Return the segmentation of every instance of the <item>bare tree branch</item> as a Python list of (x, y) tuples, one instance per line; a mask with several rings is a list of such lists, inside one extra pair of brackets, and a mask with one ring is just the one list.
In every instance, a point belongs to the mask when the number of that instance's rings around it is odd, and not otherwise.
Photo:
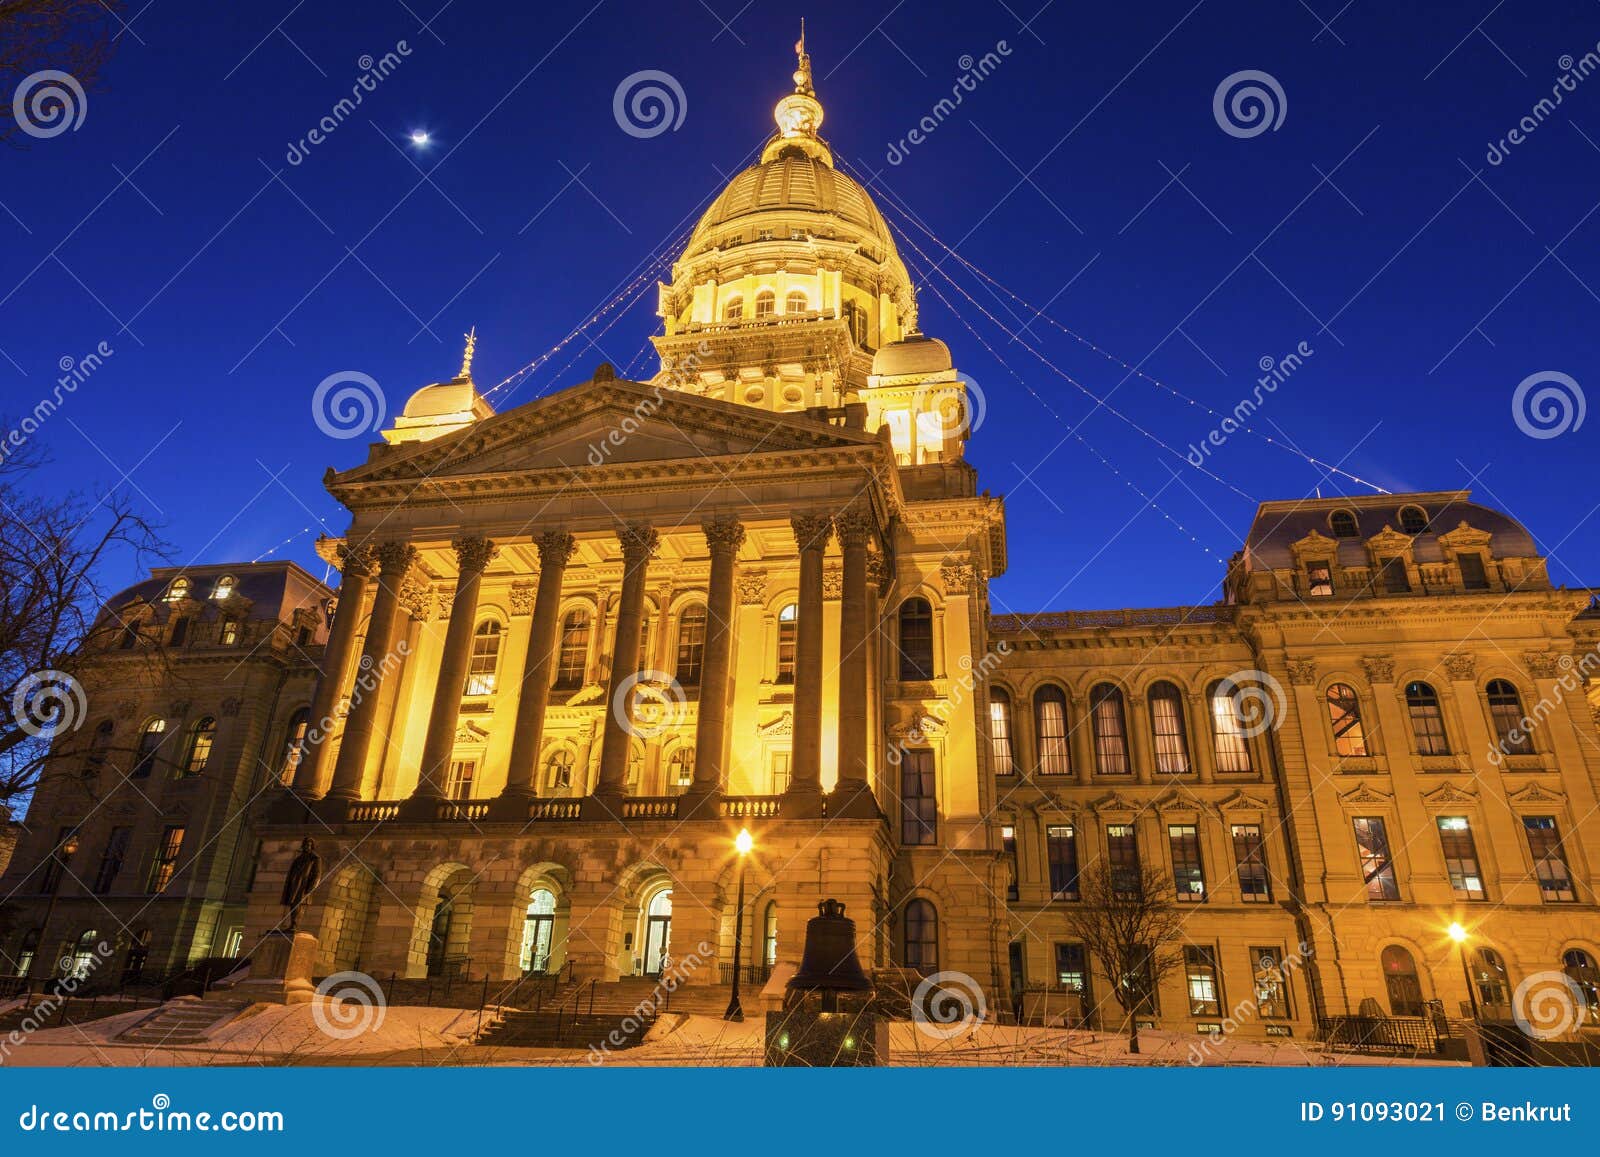
[(85, 93), (95, 85), (102, 69), (114, 50), (118, 12), (124, 0), (0, 0), (0, 140), (17, 145), (17, 134), (22, 131), (14, 107), (14, 96), (24, 80), (45, 69), (67, 73)]

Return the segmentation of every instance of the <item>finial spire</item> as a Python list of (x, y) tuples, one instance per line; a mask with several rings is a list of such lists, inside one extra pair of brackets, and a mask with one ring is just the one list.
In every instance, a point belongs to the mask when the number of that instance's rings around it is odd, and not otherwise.
[(475, 324), (465, 336), (465, 344), (462, 362), (458, 376), (458, 380), (470, 379), (472, 361), (474, 357), (476, 343)]
[(797, 68), (793, 76), (796, 87), (795, 92), (807, 95), (814, 95), (812, 80), (810, 57), (805, 48), (805, 22), (802, 16), (799, 39), (794, 46), (797, 57)]

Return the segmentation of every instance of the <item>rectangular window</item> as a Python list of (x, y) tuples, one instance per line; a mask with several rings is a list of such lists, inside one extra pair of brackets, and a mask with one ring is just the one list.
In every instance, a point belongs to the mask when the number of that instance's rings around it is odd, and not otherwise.
[(1456, 899), (1466, 901), (1482, 900), (1486, 898), (1473, 836), (1467, 818), (1440, 816), (1437, 821), (1446, 867)]
[(1258, 824), (1237, 824), (1232, 826), (1231, 832), (1242, 902), (1271, 902), (1270, 880), (1261, 830)]
[(1138, 897), (1142, 892), (1142, 876), (1134, 825), (1112, 824), (1107, 826), (1107, 856), (1112, 890), (1116, 895)]
[(73, 835), (75, 829), (71, 826), (58, 828), (58, 835), (41, 878), (41, 893), (54, 895), (59, 887), (73, 854), (63, 849)]
[(1353, 823), (1363, 878), (1369, 900), (1378, 901), (1398, 900), (1400, 896), (1384, 820), (1378, 817), (1355, 817)]
[(239, 628), (238, 619), (227, 617), (221, 621), (219, 638), (222, 645), (231, 646), (238, 642)]
[(131, 835), (131, 827), (119, 826), (111, 830), (94, 880), (93, 891), (99, 895), (107, 894), (111, 889), (122, 867)]
[(152, 868), (147, 890), (151, 894), (159, 894), (165, 891), (175, 875), (179, 855), (182, 847), (185, 831), (182, 826), (167, 826), (163, 831), (156, 858)]
[(476, 769), (476, 762), (472, 760), (453, 760), (450, 765), (445, 794), (448, 799), (465, 800), (472, 798), (472, 787)]
[(1011, 734), (1011, 707), (1009, 699), (991, 694), (989, 705), (991, 749), (994, 772), (998, 775), (1013, 775), (1016, 771)]
[(1079, 896), (1079, 864), (1077, 852), (1075, 829), (1072, 825), (1049, 825), (1046, 830), (1047, 840), (1047, 854), (1051, 894), (1054, 900), (1077, 900)]
[(1008, 872), (1007, 897), (1009, 901), (1019, 900), (1018, 862), (1015, 830), (1014, 826), (1006, 825), (1001, 828), (1002, 852)]
[(186, 641), (190, 619), (186, 616), (177, 618), (172, 622), (169, 640), (169, 647), (178, 648), (183, 646)]
[(901, 793), (902, 815), (902, 844), (909, 846), (925, 846), (934, 844), (936, 836), (936, 786), (932, 751), (925, 749), (912, 749), (904, 751), (902, 759)]
[(1257, 1011), (1262, 1018), (1286, 1018), (1291, 1016), (1288, 999), (1288, 977), (1284, 970), (1282, 949), (1274, 947), (1251, 947), (1249, 951), (1254, 971), (1254, 988)]
[(1188, 945), (1184, 950), (1185, 967), (1190, 1011), (1190, 1016), (1219, 1016), (1221, 1009), (1220, 979), (1217, 966), (1216, 951), (1213, 946)]
[(1331, 571), (1331, 564), (1326, 562), (1308, 563), (1306, 571), (1308, 597), (1331, 597), (1334, 593)]
[(1082, 998), (1083, 1011), (1088, 1012), (1090, 1006), (1091, 978), (1085, 946), (1080, 943), (1056, 943), (1055, 948), (1056, 972), (1058, 988), (1069, 994), (1076, 994)]
[(1387, 557), (1379, 560), (1379, 578), (1386, 593), (1408, 593), (1411, 588), (1404, 559), (1400, 557)]
[(1569, 902), (1577, 900), (1568, 864), (1566, 860), (1556, 819), (1549, 816), (1525, 816), (1523, 821), (1543, 899), (1548, 902)]
[(1178, 902), (1196, 903), (1205, 901), (1206, 892), (1198, 831), (1195, 825), (1169, 825), (1169, 841)]
[(1456, 556), (1461, 570), (1464, 590), (1472, 591), (1489, 590), (1489, 582), (1483, 556), (1476, 553), (1464, 553)]
[(790, 751), (780, 751), (772, 753), (771, 764), (771, 789), (773, 794), (781, 794), (788, 789), (790, 782)]

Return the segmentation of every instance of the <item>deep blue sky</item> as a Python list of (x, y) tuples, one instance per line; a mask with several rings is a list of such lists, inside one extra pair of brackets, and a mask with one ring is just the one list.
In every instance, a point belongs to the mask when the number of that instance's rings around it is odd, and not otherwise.
[[(1553, 440), (1530, 439), (1512, 422), (1511, 394), (1530, 373), (1560, 370), (1593, 390), (1600, 302), (1600, 75), (1585, 82), (1499, 166), (1484, 156), (1600, 37), (1600, 6), (1586, 0), (1504, 5), (1320, 0), (1093, 5), (1032, 0), (934, 4), (878, 2), (805, 6), (826, 135), (840, 157), (995, 279), (1172, 388), (1222, 411), (1250, 392), (1260, 362), (1307, 342), (1315, 352), (1258, 416), (1307, 452), (1393, 490), (1466, 487), (1524, 520), (1554, 559), (1557, 583), (1600, 582), (1592, 480), (1600, 416)], [(311, 549), (317, 520), (344, 529), (319, 477), (362, 458), (361, 442), (331, 440), (312, 422), (311, 391), (336, 370), (370, 373), (396, 411), (415, 387), (453, 374), (468, 325), (481, 335), (476, 379), (487, 386), (547, 350), (614, 293), (771, 130), (770, 107), (788, 89), (795, 6), (761, 2), (449, 4), (424, 31), (440, 0), (226, 6), (153, 0), (125, 33), (78, 130), (0, 153), (0, 411), (14, 417), (49, 389), (59, 362), (108, 341), (116, 353), (36, 436), (54, 460), (39, 485), (98, 494), (118, 482), (164, 519), (181, 563), (289, 556), (323, 573)], [(928, 291), (922, 328), (947, 340), (988, 401), (971, 453), (989, 488), (1008, 497), (1012, 571), (992, 588), (998, 610), (1209, 602), (1259, 500), (1362, 488), (1241, 434), (1198, 472), (1090, 401), (968, 306), (969, 318), (1027, 389)], [(1182, 451), (1216, 420), (1038, 323), (1023, 339), (1152, 434)], [(514, 393), (515, 401), (583, 378), (604, 357), (627, 369), (656, 325), (649, 293), (591, 347), (575, 341)], [(647, 140), (624, 134), (611, 113), (618, 82), (644, 68), (675, 76), (688, 101), (682, 127)], [(1225, 135), (1212, 114), (1218, 82), (1246, 68), (1271, 73), (1287, 96), (1283, 124), (1248, 140)], [(292, 167), (284, 155), (356, 83), (363, 54), (381, 55), (404, 38), (412, 54), (329, 139)], [(982, 57), (1004, 39), (1011, 55), (900, 165), (885, 156), (957, 81), (964, 56)], [(949, 261), (961, 284), (1014, 330), (1019, 322)], [(421, 153), (404, 139), (416, 127), (434, 135)], [(928, 284), (966, 306), (937, 274)]]

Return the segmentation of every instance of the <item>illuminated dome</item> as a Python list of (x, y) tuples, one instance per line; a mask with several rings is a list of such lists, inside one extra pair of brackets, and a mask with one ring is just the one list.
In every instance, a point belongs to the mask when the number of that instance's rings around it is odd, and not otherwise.
[(793, 230), (800, 229), (808, 234), (825, 235), (837, 224), (849, 225), (871, 236), (895, 263), (899, 261), (887, 223), (865, 190), (858, 183), (820, 158), (796, 151), (787, 151), (738, 173), (703, 215), (685, 249), (683, 258), (693, 258), (715, 246), (726, 237), (727, 227), (758, 230), (771, 221), (782, 221), (782, 232), (774, 231), (772, 237), (788, 240)]

